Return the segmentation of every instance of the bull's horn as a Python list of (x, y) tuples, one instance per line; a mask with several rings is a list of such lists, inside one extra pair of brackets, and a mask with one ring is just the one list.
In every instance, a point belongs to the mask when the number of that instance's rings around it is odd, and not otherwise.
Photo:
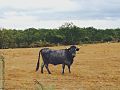
[(65, 46), (64, 45), (65, 49), (69, 49)]
[(79, 46), (80, 49), (82, 46)]

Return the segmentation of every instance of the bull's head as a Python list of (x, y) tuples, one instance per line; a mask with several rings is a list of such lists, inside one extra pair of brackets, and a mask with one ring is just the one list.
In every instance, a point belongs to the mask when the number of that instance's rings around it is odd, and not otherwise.
[(68, 47), (69, 52), (72, 54), (72, 57), (75, 57), (76, 53), (76, 51), (79, 51), (79, 47), (78, 49), (77, 47), (73, 45), (73, 47), (72, 45), (69, 49)]

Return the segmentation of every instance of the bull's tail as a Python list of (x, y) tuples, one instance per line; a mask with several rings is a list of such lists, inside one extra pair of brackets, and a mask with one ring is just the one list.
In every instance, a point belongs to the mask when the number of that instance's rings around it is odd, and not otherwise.
[(36, 71), (38, 71), (40, 62), (40, 57), (41, 49), (39, 52), (38, 60), (36, 68)]

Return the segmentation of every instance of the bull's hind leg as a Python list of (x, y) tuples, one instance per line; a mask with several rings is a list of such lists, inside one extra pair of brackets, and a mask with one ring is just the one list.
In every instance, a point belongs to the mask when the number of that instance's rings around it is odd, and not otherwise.
[(41, 73), (43, 73), (44, 63), (42, 63), (41, 68)]
[(51, 73), (48, 67), (48, 64), (45, 64), (45, 66), (49, 74), (51, 74)]

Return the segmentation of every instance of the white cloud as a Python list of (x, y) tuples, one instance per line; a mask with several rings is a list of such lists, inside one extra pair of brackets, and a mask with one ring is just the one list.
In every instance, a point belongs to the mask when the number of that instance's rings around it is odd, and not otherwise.
[(57, 11), (69, 11), (77, 9), (76, 6), (78, 4), (70, 0), (0, 0), (0, 7), (8, 7), (17, 9), (28, 10), (32, 10), (41, 9), (39, 10), (43, 9), (47, 10), (48, 8), (48, 10)]
[(115, 28), (120, 27), (120, 11), (119, 13), (120, 5), (120, 0), (0, 0), (0, 27), (10, 28), (14, 28), (23, 29), (31, 27), (40, 28), (57, 28), (65, 22), (72, 22), (77, 25), (81, 27), (87, 27), (92, 26), (96, 28)]
[(119, 28), (120, 24), (120, 19), (118, 20), (75, 20), (74, 23), (79, 26), (82, 27), (87, 27), (85, 26), (90, 27), (98, 28), (99, 30), (99, 28), (103, 29), (110, 28)]
[(10, 17), (6, 17), (5, 19), (0, 19), (0, 26), (3, 28), (9, 28), (16, 29), (14, 28), (23, 29), (28, 28), (32, 26), (37, 23), (35, 20), (35, 18), (30, 16), (13, 16), (17, 13), (9, 13)]
[(76, 25), (80, 27), (92, 27), (104, 29), (109, 28), (118, 28), (120, 25), (120, 19), (118, 20), (113, 20), (115, 21), (111, 20), (39, 20), (41, 21), (36, 20), (36, 18), (28, 16), (21, 16), (23, 17), (19, 16), (14, 16), (14, 17), (3, 19), (5, 20), (1, 19), (0, 20), (1, 23), (0, 24), (1, 27), (10, 28), (15, 29), (13, 28), (20, 29), (24, 29), (32, 27), (37, 28), (58, 28), (63, 24), (66, 22), (72, 22)]

